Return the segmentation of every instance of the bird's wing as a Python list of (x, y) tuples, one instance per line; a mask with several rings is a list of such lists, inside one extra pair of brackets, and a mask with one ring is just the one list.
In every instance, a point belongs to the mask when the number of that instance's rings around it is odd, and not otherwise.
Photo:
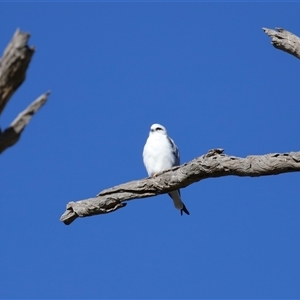
[(173, 154), (175, 158), (175, 162), (174, 166), (176, 166), (180, 165), (180, 155), (178, 147), (176, 145), (173, 140), (169, 137), (168, 136), (168, 140), (171, 146), (172, 151), (172, 155)]
[(150, 176), (152, 175), (151, 160), (149, 156), (151, 156), (151, 148), (149, 148), (149, 141), (148, 138), (144, 147), (143, 154), (143, 159), (144, 165), (147, 171), (149, 177)]

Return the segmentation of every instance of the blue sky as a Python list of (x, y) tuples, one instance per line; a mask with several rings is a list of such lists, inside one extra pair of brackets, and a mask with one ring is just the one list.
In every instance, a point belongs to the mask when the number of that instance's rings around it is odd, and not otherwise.
[(0, 298), (300, 298), (300, 260), (299, 173), (256, 178), (226, 177), (201, 181), (182, 190), (182, 197), (191, 214), (180, 216), (167, 195), (129, 202), (127, 207), (111, 214), (78, 219), (68, 227), (58, 221), (68, 202), (92, 197), (102, 190), (125, 182), (146, 177), (141, 154), (152, 123), (163, 124), (180, 149), (182, 162), (187, 162), (213, 148), (224, 148), (226, 154), (242, 157), (277, 152), (300, 151), (298, 130), (300, 110), (299, 91), (299, 60), (274, 48), (261, 28), (282, 27), (300, 35), (299, 3), (216, 3), (198, 2), (183, 3), (1, 3), (0, 49), (4, 49), (17, 28), (31, 33), (30, 45), (35, 45), (36, 51), (24, 83), (11, 100), (1, 117), (1, 128), (5, 128), (29, 103), (48, 90), (52, 92), (48, 102), (34, 117), (17, 144), (0, 156), (1, 203), (0, 225), (1, 239)]

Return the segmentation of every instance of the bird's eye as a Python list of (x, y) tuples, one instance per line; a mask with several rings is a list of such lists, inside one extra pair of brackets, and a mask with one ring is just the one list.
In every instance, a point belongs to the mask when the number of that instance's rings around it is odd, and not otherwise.
[(158, 131), (163, 129), (159, 127), (155, 129)]

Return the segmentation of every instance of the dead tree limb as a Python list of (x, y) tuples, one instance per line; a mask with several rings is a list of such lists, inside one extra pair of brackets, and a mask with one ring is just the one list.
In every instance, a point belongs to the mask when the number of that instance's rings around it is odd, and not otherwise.
[(245, 177), (246, 176), (254, 177), (270, 175), (275, 175), (283, 173), (300, 171), (300, 152), (281, 153), (276, 153), (258, 156), (249, 156), (245, 158), (230, 156), (223, 154), (223, 149), (214, 149), (205, 154), (181, 166), (175, 167), (160, 174), (156, 177), (147, 178), (130, 182), (113, 187), (102, 191), (96, 197), (68, 203), (65, 211), (60, 220), (67, 225), (71, 223), (78, 217), (85, 217), (113, 212), (120, 208), (125, 207), (125, 201), (155, 196), (161, 194), (167, 193), (173, 190), (186, 187), (193, 183), (209, 178), (213, 178), (232, 175)]
[(270, 37), (271, 37), (271, 42), (274, 47), (281, 50), (286, 52), (300, 59), (300, 38), (288, 31), (281, 28), (275, 28), (275, 30), (264, 28), (262, 28), (266, 34)]
[[(34, 52), (34, 47), (28, 47), (28, 42), (30, 35), (17, 29), (12, 39), (6, 48), (0, 61), (0, 116), (13, 94), (24, 81), (26, 76), (26, 72)], [(8, 128), (1, 132), (0, 128), (0, 154), (9, 147), (15, 144), (19, 139), (22, 132), (34, 114), (46, 101), (49, 95), (49, 91), (39, 97), (22, 112), (17, 117)]]
[(38, 110), (45, 104), (50, 93), (51, 92), (48, 92), (42, 95), (29, 105), (24, 111), (20, 113), (17, 117), (11, 124), (8, 128), (3, 131), (5, 132), (0, 133), (0, 154), (6, 149), (13, 145), (19, 140), (20, 136), (26, 125), (27, 125), (34, 114)]
[(18, 28), (12, 39), (6, 48), (1, 59), (0, 64), (0, 114), (1, 114), (12, 95), (23, 82), (26, 76), (26, 71), (28, 67), (32, 57), (34, 53), (34, 48), (27, 45), (28, 40), (30, 36), (28, 33), (21, 32)]

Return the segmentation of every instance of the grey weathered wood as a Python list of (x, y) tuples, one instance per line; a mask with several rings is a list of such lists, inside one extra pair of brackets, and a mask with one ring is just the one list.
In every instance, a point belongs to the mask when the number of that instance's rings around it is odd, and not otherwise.
[(18, 29), (17, 29), (12, 39), (6, 48), (0, 61), (0, 114), (2, 113), (5, 107), (12, 95), (22, 83), (25, 79), (26, 75), (26, 71), (28, 67), (34, 52), (34, 48), (27, 45), (28, 40), (30, 36), (28, 33), (22, 32)]
[(0, 153), (1, 153), (6, 149), (15, 144), (19, 139), (22, 132), (32, 117), (45, 103), (50, 93), (51, 92), (48, 92), (42, 95), (29, 105), (24, 111), (20, 113), (7, 129), (6, 128), (4, 132), (0, 132)]
[[(11, 40), (6, 48), (0, 61), (0, 116), (13, 94), (23, 82), (26, 76), (26, 72), (34, 52), (34, 48), (27, 45), (30, 35), (17, 29)], [(0, 154), (6, 149), (15, 144), (19, 139), (22, 132), (32, 117), (41, 107), (47, 100), (50, 93), (48, 92), (42, 95), (27, 107), (24, 111), (20, 113), (7, 129), (5, 129), (3, 133), (0, 128)]]
[(125, 201), (149, 197), (170, 192), (170, 191), (189, 186), (191, 184), (207, 178), (213, 178), (232, 175), (237, 176), (244, 176), (256, 177), (291, 172), (300, 172), (300, 152), (281, 153), (276, 153), (257, 156), (249, 156), (245, 158), (230, 156), (223, 154), (223, 149), (213, 149), (206, 154), (194, 159), (190, 162), (166, 171), (156, 177), (149, 178), (133, 181), (104, 190), (95, 197), (75, 202), (68, 202), (65, 213), (59, 219), (67, 225), (71, 223), (78, 217), (86, 217), (99, 214), (109, 213), (125, 206)]
[(275, 30), (264, 28), (262, 28), (266, 34), (270, 37), (271, 37), (271, 42), (274, 47), (281, 50), (291, 54), (299, 59), (300, 59), (300, 38), (288, 31), (281, 28), (275, 28)]

